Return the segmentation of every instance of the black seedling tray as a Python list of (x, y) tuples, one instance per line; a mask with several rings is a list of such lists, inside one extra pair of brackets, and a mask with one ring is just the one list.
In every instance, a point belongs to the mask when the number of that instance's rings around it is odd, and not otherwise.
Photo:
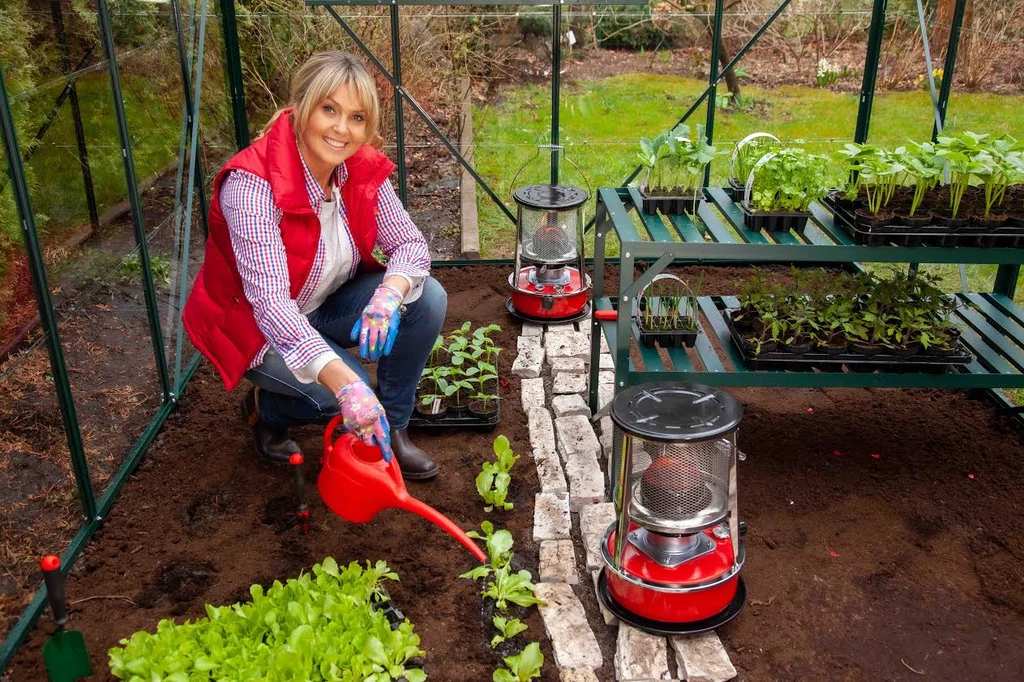
[[(688, 196), (648, 196), (640, 189), (640, 194), (642, 201), (641, 212), (648, 215), (654, 215), (660, 212), (665, 215), (682, 215), (686, 213), (694, 207), (694, 198), (692, 195)], [(696, 203), (697, 207), (704, 198), (702, 193)]]
[(640, 325), (638, 320), (634, 317), (634, 322), (636, 322), (639, 335), (640, 342), (646, 346), (653, 347), (657, 341), (663, 348), (678, 347), (693, 347), (700, 330), (645, 331)]
[(802, 212), (754, 212), (741, 200), (739, 204), (744, 216), (744, 225), (752, 230), (770, 232), (787, 232), (791, 230), (801, 235), (804, 233), (810, 214)]
[(1024, 248), (1024, 227), (1010, 226), (995, 228), (981, 228), (974, 226), (955, 228), (939, 225), (932, 225), (921, 227), (910, 227), (902, 225), (888, 225), (883, 227), (866, 229), (858, 225), (852, 211), (841, 205), (833, 196), (827, 196), (822, 203), (835, 215), (835, 222), (849, 232), (857, 245), (878, 246), (889, 244), (908, 247), (925, 246), (955, 247), (960, 246), (991, 248)]
[[(406, 617), (394, 604), (389, 594), (381, 585), (376, 588), (383, 596), (383, 600), (379, 601), (371, 601), (371, 608), (375, 611), (379, 611), (383, 613), (390, 626), (391, 630), (396, 630), (405, 621)], [(414, 658), (407, 661), (406, 668), (424, 669), (424, 662), (422, 659)], [(407, 678), (399, 678), (399, 682)]]
[(442, 416), (430, 418), (425, 417), (414, 409), (409, 421), (409, 426), (422, 427), (463, 427), (492, 428), (500, 422), (500, 400), (497, 411), (489, 417), (478, 417), (466, 411), (464, 416), (453, 416), (447, 413)]
[(967, 365), (974, 359), (959, 341), (955, 352), (944, 355), (931, 355), (922, 353), (905, 357), (892, 354), (881, 354), (869, 355), (848, 351), (836, 355), (832, 355), (819, 351), (800, 353), (778, 350), (754, 356), (742, 342), (742, 336), (733, 323), (732, 316), (736, 309), (727, 309), (722, 312), (730, 333), (733, 343), (740, 353), (745, 366), (754, 370), (775, 370), (798, 371), (818, 370), (825, 371), (846, 371), (862, 373), (881, 371), (893, 373), (908, 372), (941, 373), (953, 365)]

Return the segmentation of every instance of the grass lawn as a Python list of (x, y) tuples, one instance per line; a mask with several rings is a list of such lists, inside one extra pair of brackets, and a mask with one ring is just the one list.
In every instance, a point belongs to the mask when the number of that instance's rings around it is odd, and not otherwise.
[[(563, 89), (560, 138), (570, 159), (580, 166), (592, 187), (619, 186), (637, 165), (636, 153), (640, 136), (651, 137), (673, 125), (705, 88), (705, 84), (691, 78), (629, 74), (598, 81), (586, 81)], [(826, 153), (853, 139), (859, 95), (798, 86), (764, 89), (745, 85), (744, 95), (753, 95), (758, 103), (751, 112), (717, 111), (714, 138), (716, 146), (730, 151), (734, 143), (754, 131), (770, 131), (785, 141), (803, 140), (805, 148)], [(536, 145), (550, 141), (550, 89), (533, 85), (507, 90), (501, 102), (474, 110), (476, 166), (485, 180), (511, 206), (509, 186), (518, 169), (538, 152)], [(875, 99), (870, 141), (879, 144), (899, 144), (909, 139), (928, 139), (932, 128), (932, 111), (928, 94), (922, 91), (880, 93)], [(947, 127), (953, 130), (968, 129), (980, 132), (1005, 132), (1024, 137), (1024, 96), (954, 93), (948, 106)], [(511, 256), (515, 240), (514, 226), (481, 190), (478, 195), (482, 257)], [(549, 180), (550, 164), (546, 153), (529, 164), (516, 181), (517, 186)], [(728, 175), (728, 154), (713, 163), (712, 182), (723, 183)], [(582, 186), (583, 182), (571, 167), (563, 163), (561, 181)], [(705, 121), (706, 108), (702, 106), (690, 119), (691, 126)]]

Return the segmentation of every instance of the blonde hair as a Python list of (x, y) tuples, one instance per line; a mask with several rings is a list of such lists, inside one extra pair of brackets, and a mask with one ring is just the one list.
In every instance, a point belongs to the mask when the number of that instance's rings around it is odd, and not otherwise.
[[(378, 131), (380, 112), (379, 98), (375, 82), (362, 62), (349, 53), (340, 51), (328, 51), (314, 54), (296, 71), (292, 78), (289, 107), (292, 107), (291, 120), (296, 137), (300, 136), (316, 108), (323, 100), (340, 87), (346, 85), (353, 87), (366, 113), (367, 144), (379, 148), (383, 145), (383, 140)], [(261, 132), (261, 136), (267, 133), (284, 110), (276, 111)]]

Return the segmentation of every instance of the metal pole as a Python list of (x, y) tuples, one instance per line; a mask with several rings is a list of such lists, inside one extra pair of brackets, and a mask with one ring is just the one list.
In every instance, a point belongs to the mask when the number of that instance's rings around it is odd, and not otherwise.
[[(715, 86), (722, 81), (726, 75), (753, 46), (788, 6), (792, 0), (783, 0), (779, 6), (758, 30), (743, 46), (726, 66), (721, 69), (718, 76), (715, 80)], [(674, 125), (685, 122), (708, 96), (711, 90), (711, 86), (709, 86)], [(641, 172), (643, 166), (637, 166), (631, 174), (624, 180), (620, 186), (625, 187)]]
[[(199, 170), (199, 112), (201, 100), (201, 90), (205, 49), (205, 37), (207, 21), (207, 0), (202, 0), (200, 19), (194, 107), (190, 113), (191, 133), (190, 166), (188, 175), (189, 179), (183, 224), (184, 232), (181, 254), (182, 265), (178, 301), (185, 301), (188, 291), (188, 268), (193, 197), (194, 189), (198, 183), (201, 192), (203, 180), (196, 181)], [(180, 380), (183, 343), (183, 325), (178, 323), (175, 347), (174, 374), (176, 382)], [(173, 400), (177, 400), (173, 390), (169, 397)]]
[[(715, 5), (714, 24), (709, 73), (709, 87), (706, 124), (706, 133), (708, 144), (713, 144), (718, 76), (719, 45), (721, 40), (722, 27), (724, 8), (724, 0), (716, 0)], [(710, 182), (711, 167), (709, 163), (705, 168), (703, 186), (707, 187)]]
[(858, 143), (866, 143), (868, 136), (878, 67), (885, 25), (885, 14), (888, 0), (874, 0), (866, 53), (858, 117), (855, 132), (854, 141)]
[[(198, 107), (194, 107), (193, 103), (190, 65), (186, 59), (186, 53), (179, 11), (179, 0), (171, 0), (171, 7), (180, 58), (186, 117), (185, 125), (192, 126), (193, 118), (201, 118), (201, 113)], [(203, 227), (204, 237), (208, 232), (207, 219), (208, 207), (205, 189), (205, 176), (201, 156), (196, 156), (195, 161), (195, 174), (192, 180), (196, 185), (198, 194), (201, 223)], [(200, 62), (205, 46), (200, 42)], [(196, 102), (201, 97), (197, 86), (196, 93)], [(202, 28), (200, 33), (204, 35)], [(198, 125), (194, 128), (198, 131)]]
[(42, 328), (45, 335), (54, 384), (79, 495), (85, 517), (90, 521), (96, 518), (96, 506), (66, 365), (64, 361), (57, 322), (49, 292), (43, 260), (24, 170), (6, 90), (2, 69), (0, 67), (0, 124), (8, 168), (25, 244), (28, 263)]
[(97, 0), (97, 11), (102, 43), (107, 61), (114, 101), (114, 105), (122, 151), (122, 158), (135, 237), (143, 278), (143, 287), (151, 338), (161, 389), (165, 400), (171, 399), (171, 386), (160, 324), (159, 313), (148, 250), (144, 221), (137, 183), (129, 132), (126, 117), (116, 55), (116, 49), (113, 41), (107, 0)]
[[(516, 217), (469, 162), (465, 158), (455, 144), (445, 135), (422, 107), (407, 90), (402, 89), (401, 93), (410, 106), (459, 162), (465, 170), (471, 174), (475, 180), (496, 205), (509, 219), (514, 225), (517, 221)], [(378, 71), (391, 83), (395, 83), (394, 78), (376, 56), (347, 23), (331, 6), (325, 6), (325, 10), (332, 15), (338, 24), (370, 60)]]
[(559, 180), (559, 152), (558, 148), (560, 137), (559, 133), (560, 123), (560, 76), (561, 54), (561, 4), (554, 4), (552, 8), (552, 90), (551, 119), (551, 168), (550, 172), (552, 185), (557, 185)]
[(932, 139), (934, 141), (944, 125), (949, 97), (951, 92), (963, 19), (966, 7), (966, 0), (957, 0), (954, 9), (943, 71), (943, 76), (937, 103), (939, 122), (933, 129)]
[(234, 0), (220, 0), (221, 18), (225, 55), (225, 65), (230, 91), (229, 99), (232, 110), (235, 129), (236, 145), (239, 150), (249, 146), (250, 140), (243, 81)]
[(399, 196), (403, 204), (408, 208), (407, 185), (407, 176), (405, 156), (403, 93), (401, 65), (401, 58), (399, 17), (399, 8), (396, 0), (392, 0), (392, 4), (390, 8), (394, 98), (397, 166), (399, 183)]
[[(78, 77), (72, 73), (69, 84), (69, 95), (77, 145), (77, 151), (81, 169), (86, 196), (90, 222), (94, 230), (98, 230), (99, 226), (98, 211), (89, 162), (88, 154), (75, 81)], [(70, 60), (60, 4), (60, 0), (51, 0), (51, 7), (54, 24), (61, 50), (62, 67), (66, 74), (70, 69)], [(94, 48), (90, 48), (87, 56), (92, 54)]]

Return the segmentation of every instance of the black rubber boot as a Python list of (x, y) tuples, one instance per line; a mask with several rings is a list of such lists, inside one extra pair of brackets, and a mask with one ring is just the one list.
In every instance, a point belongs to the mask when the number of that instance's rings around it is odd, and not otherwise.
[(403, 478), (411, 480), (424, 480), (433, 478), (438, 474), (439, 468), (426, 452), (414, 445), (410, 440), (406, 429), (392, 429), (390, 432), (392, 449), (400, 467)]
[(302, 454), (298, 444), (288, 436), (287, 429), (280, 429), (272, 427), (260, 421), (257, 405), (257, 389), (253, 388), (244, 395), (241, 405), (242, 418), (252, 430), (254, 445), (254, 453), (260, 459), (273, 464), (289, 464), (290, 456), (294, 453)]

